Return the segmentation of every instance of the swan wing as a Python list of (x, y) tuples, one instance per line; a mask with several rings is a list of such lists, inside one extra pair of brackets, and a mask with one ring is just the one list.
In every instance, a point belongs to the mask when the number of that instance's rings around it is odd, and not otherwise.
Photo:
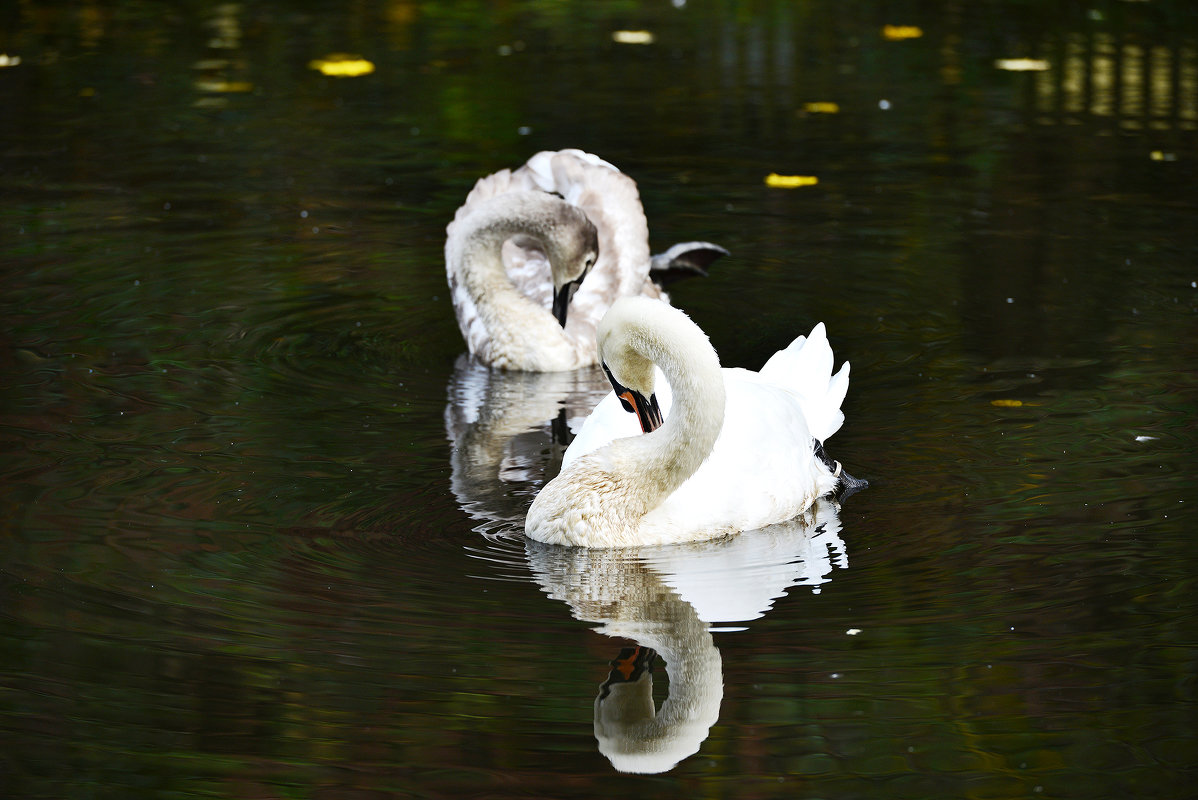
[(844, 417), (841, 406), (848, 390), (850, 367), (846, 361), (837, 373), (833, 374), (834, 358), (824, 324), (820, 322), (816, 324), (809, 335), (797, 337), (787, 348), (776, 353), (768, 360), (759, 373), (763, 381), (786, 389), (798, 399), (812, 436), (822, 442), (834, 434), (843, 425)]
[(836, 486), (834, 477), (814, 454), (812, 436), (799, 401), (790, 391), (760, 380), (758, 374), (740, 369), (725, 369), (726, 407), (724, 424), (709, 456), (692, 476), (682, 483), (667, 499), (645, 517), (646, 523), (686, 531), (716, 530), (729, 532), (752, 530), (796, 517)]
[(695, 241), (675, 244), (662, 253), (651, 256), (650, 278), (658, 286), (664, 288), (679, 280), (695, 276), (707, 277), (710, 264), (723, 256), (728, 255), (729, 251), (721, 246), (710, 242)]
[[(801, 400), (786, 387), (776, 386), (757, 373), (739, 368), (722, 369), (726, 393), (725, 422), (709, 456), (694, 474), (644, 519), (648, 525), (666, 530), (660, 541), (691, 539), (682, 532), (700, 530), (751, 530), (798, 516), (819, 497), (834, 489), (835, 480), (814, 454), (812, 436)], [(597, 404), (563, 457), (563, 468), (581, 456), (604, 447), (619, 438), (642, 435), (636, 416), (625, 411), (613, 392), (607, 395)], [(654, 389), (664, 416), (668, 417), (672, 403), (671, 389), (658, 369)]]

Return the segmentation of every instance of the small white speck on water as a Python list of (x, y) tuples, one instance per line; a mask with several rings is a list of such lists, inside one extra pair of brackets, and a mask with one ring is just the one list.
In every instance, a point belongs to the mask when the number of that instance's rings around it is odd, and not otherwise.
[(881, 99), (878, 103), (879, 109), (884, 110), (889, 110), (891, 106), (890, 101), (886, 99)]
[(308, 211), (306, 210), (301, 210), (300, 215), (300, 217), (306, 219), (308, 216)]
[(1011, 297), (1007, 297), (1006, 299), (1006, 303), (1009, 304), (1013, 304), (1015, 298)]

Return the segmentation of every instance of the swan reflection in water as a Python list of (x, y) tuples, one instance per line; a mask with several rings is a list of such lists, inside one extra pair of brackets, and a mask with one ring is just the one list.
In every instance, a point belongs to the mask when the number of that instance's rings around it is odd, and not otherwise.
[[(722, 661), (711, 632), (745, 630), (736, 625), (762, 617), (791, 586), (805, 586), (817, 593), (835, 568), (848, 568), (836, 504), (821, 500), (798, 519), (720, 539), (661, 547), (594, 549), (542, 544), (522, 536), (523, 520), (533, 496), (558, 470), (564, 449), (596, 402), (611, 390), (599, 368), (559, 373), (495, 372), (464, 356), (457, 361), (445, 413), (446, 431), (452, 446), (452, 490), (463, 510), (481, 523), (474, 528), (496, 547), (467, 547), (479, 559), (510, 568), (512, 535), (523, 541), (524, 557), (535, 579), (550, 597), (565, 602), (577, 619), (598, 624), (598, 633), (635, 642), (633, 647), (615, 648), (610, 673), (600, 686), (594, 703), (594, 732), (600, 751), (618, 771), (645, 773), (664, 772), (698, 751), (718, 717), (723, 694)], [(670, 692), (658, 710), (652, 696), (653, 666), (658, 657), (664, 661)]]
[(473, 518), (492, 523), (519, 522), (521, 528), (531, 498), (547, 480), (557, 473), (566, 446), (598, 401), (612, 389), (599, 367), (560, 372), (542, 373), (492, 370), (468, 355), (459, 356), (449, 385), (445, 419), (447, 436), (451, 443), (451, 489), (462, 508)]
[[(567, 603), (576, 619), (599, 624), (599, 634), (631, 640), (636, 646), (621, 648), (599, 689), (594, 704), (594, 732), (600, 751), (619, 772), (662, 773), (698, 751), (718, 717), (723, 694), (722, 661), (711, 632), (744, 629), (713, 624), (744, 622), (759, 618), (792, 586), (808, 586), (817, 592), (835, 567), (847, 568), (847, 556), (834, 503), (819, 501), (808, 513), (795, 520), (719, 540), (654, 548), (602, 549), (563, 547), (526, 540), (524, 550), (534, 576), (549, 596)], [(657, 710), (652, 695), (654, 657), (664, 660), (670, 692)]]

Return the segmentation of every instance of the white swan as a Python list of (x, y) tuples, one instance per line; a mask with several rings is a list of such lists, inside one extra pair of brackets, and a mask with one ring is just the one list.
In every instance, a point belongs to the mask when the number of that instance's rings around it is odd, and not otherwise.
[[(524, 526), (529, 537), (544, 542), (592, 547), (619, 547), (701, 540), (758, 528), (797, 516), (848, 478), (824, 455), (822, 444), (844, 422), (840, 407), (848, 387), (849, 363), (832, 375), (833, 357), (822, 323), (771, 358), (758, 374), (744, 369), (723, 369), (705, 334), (684, 313), (665, 304), (638, 298), (623, 298), (614, 304), (599, 326), (598, 349), (615, 391), (598, 404), (565, 455), (561, 473), (543, 488), (530, 507)], [(635, 423), (621, 408), (635, 412), (646, 435), (637, 435)], [(664, 376), (660, 402), (654, 393), (656, 372)]]
[(706, 265), (728, 251), (716, 245), (698, 241), (674, 246), (660, 256), (650, 256), (647, 224), (635, 182), (606, 161), (579, 150), (541, 151), (516, 171), (502, 170), (478, 181), (448, 227), (445, 250), (447, 275), (457, 320), (470, 352), (486, 365), (526, 371), (561, 371), (596, 364), (595, 329), (612, 301), (623, 296), (642, 296), (668, 301), (666, 294), (650, 279), (650, 271), (663, 283), (680, 273), (704, 273)]

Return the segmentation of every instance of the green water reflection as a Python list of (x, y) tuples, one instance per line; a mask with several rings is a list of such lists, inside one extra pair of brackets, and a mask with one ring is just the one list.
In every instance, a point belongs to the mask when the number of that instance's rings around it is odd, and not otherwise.
[[(690, 3), (87, 3), (0, 5), (0, 346), (0, 508), (0, 792), (6, 796), (587, 797), (623, 792), (692, 797), (1180, 797), (1197, 764), (1194, 423), (1198, 329), (1195, 139), (1198, 122), (1198, 18), (1188, 2)], [(720, 713), (695, 754), (656, 778), (619, 775), (599, 751), (592, 725), (595, 694), (622, 642), (596, 633), (568, 600), (548, 595), (518, 533), (522, 512), (558, 456), (546, 419), (508, 442), (478, 441), (503, 429), (496, 411), (470, 430), (472, 461), (453, 450), (461, 346), (441, 264), (444, 227), (475, 177), (566, 145), (600, 153), (639, 181), (655, 248), (699, 238), (730, 248), (708, 279), (679, 284), (672, 296), (707, 330), (726, 364), (758, 367), (772, 351), (821, 318), (854, 377), (834, 454), (873, 483), (840, 513), (845, 562), (819, 586), (794, 585), (744, 631), (709, 634), (723, 664)], [(336, 52), (361, 56), (375, 71), (357, 78), (326, 78), (308, 64)], [(818, 176), (819, 184), (789, 191), (765, 186), (768, 173)], [(650, 31), (650, 45), (617, 44), (615, 30)], [(919, 37), (887, 40), (884, 25), (919, 26)], [(1019, 73), (994, 66), (1010, 57), (1045, 67)], [(653, 691), (660, 706), (672, 680), (660, 671)]]

